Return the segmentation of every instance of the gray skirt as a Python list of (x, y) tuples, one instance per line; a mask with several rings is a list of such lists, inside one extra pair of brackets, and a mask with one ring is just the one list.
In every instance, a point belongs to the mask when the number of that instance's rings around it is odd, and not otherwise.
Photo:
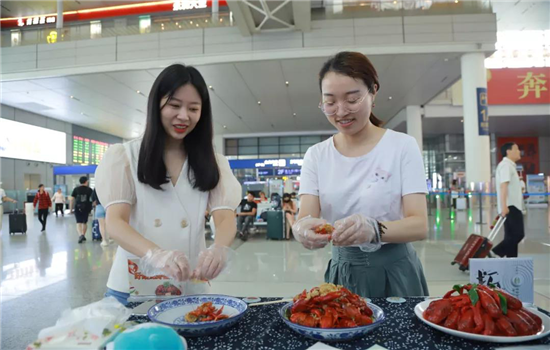
[(332, 247), (332, 258), (329, 262), (325, 275), (325, 282), (344, 286), (353, 292), (363, 297), (418, 296), (429, 296), (427, 285), (422, 266), (411, 243), (385, 244), (378, 251), (371, 253), (362, 252), (359, 247)]

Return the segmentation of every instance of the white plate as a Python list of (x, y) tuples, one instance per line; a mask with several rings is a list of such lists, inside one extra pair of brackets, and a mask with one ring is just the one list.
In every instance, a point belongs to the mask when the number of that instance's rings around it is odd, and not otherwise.
[(421, 321), (434, 328), (445, 333), (458, 337), (478, 341), (500, 343), (516, 343), (530, 341), (546, 337), (550, 334), (550, 317), (538, 311), (539, 310), (529, 309), (529, 310), (541, 318), (543, 323), (542, 330), (538, 333), (534, 335), (526, 336), (504, 337), (506, 336), (491, 336), (469, 333), (451, 329), (435, 324), (423, 318), (423, 313), (428, 307), (431, 302), (436, 300), (427, 300), (416, 305), (414, 310), (416, 315)]

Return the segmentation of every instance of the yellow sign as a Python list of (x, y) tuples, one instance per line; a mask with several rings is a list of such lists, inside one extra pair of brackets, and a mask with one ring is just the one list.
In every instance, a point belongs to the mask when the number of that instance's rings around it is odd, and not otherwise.
[(527, 72), (526, 76), (525, 74), (517, 77), (525, 79), (517, 85), (523, 87), (517, 90), (519, 92), (523, 92), (523, 95), (518, 99), (522, 99), (528, 96), (530, 92), (534, 92), (537, 99), (541, 97), (541, 91), (547, 91), (547, 88), (545, 87), (547, 80), (542, 78), (546, 78), (545, 74), (541, 73), (534, 76), (532, 72)]
[(57, 32), (55, 31), (51, 31), (49, 35), (47, 37), (47, 41), (49, 44), (56, 43), (57, 41)]

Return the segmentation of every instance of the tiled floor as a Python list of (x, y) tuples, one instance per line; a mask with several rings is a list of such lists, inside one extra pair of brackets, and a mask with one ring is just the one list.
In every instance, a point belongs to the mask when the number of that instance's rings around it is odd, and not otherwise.
[[(6, 214), (1, 235), (1, 281), (0, 308), (1, 320), (0, 350), (22, 349), (35, 339), (40, 329), (54, 325), (63, 310), (87, 304), (100, 299), (105, 291), (105, 285), (116, 247), (103, 248), (96, 242), (91, 242), (90, 232), (86, 244), (77, 244), (74, 216), (56, 218), (50, 214), (47, 232), (42, 235), (37, 218), (32, 222), (27, 235), (9, 236)], [(330, 257), (330, 248), (316, 251), (308, 251), (295, 241), (266, 241), (265, 236), (260, 234), (246, 242), (236, 241), (233, 246), (238, 254), (230, 271), (212, 282), (212, 292), (241, 296), (291, 296), (306, 288), (310, 288), (322, 282), (326, 265)], [(479, 232), (477, 212), (458, 212), (451, 221), (448, 210), (433, 211), (429, 239), (414, 245), (423, 264), (431, 295), (441, 295), (454, 284), (468, 282), (469, 276), (449, 264), (469, 233)], [(520, 256), (533, 258), (535, 262), (535, 304), (550, 311), (550, 234), (548, 209), (530, 209), (526, 221), (526, 238), (520, 247)], [(485, 212), (485, 221), (495, 213)], [(482, 233), (487, 234), (488, 229), (486, 224)], [(502, 232), (496, 240), (502, 240)]]

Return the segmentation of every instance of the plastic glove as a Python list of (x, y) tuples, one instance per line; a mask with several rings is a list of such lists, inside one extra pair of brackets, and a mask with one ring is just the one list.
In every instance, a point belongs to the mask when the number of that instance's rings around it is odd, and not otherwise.
[(326, 220), (310, 217), (312, 216), (307, 216), (295, 222), (292, 227), (292, 231), (294, 236), (297, 241), (301, 243), (304, 247), (311, 250), (315, 249), (319, 249), (324, 247), (328, 244), (330, 240), (329, 235), (315, 234), (314, 229), (319, 226), (326, 224)]
[(150, 250), (140, 259), (139, 264), (143, 274), (147, 276), (164, 275), (179, 282), (182, 282), (188, 280), (190, 276), (190, 271), (188, 259), (183, 252), (165, 250), (158, 248)]
[(217, 277), (229, 264), (233, 259), (236, 254), (234, 250), (226, 246), (222, 246), (217, 244), (213, 244), (206, 250), (200, 252), (198, 258), (198, 263), (192, 274), (191, 278), (201, 280), (211, 280)]
[(341, 220), (336, 221), (334, 225), (335, 229), (332, 235), (333, 244), (336, 246), (357, 246), (361, 248), (361, 250), (368, 252), (372, 252), (377, 250), (381, 247), (379, 235), (378, 223), (375, 219), (358, 214), (354, 214)]

